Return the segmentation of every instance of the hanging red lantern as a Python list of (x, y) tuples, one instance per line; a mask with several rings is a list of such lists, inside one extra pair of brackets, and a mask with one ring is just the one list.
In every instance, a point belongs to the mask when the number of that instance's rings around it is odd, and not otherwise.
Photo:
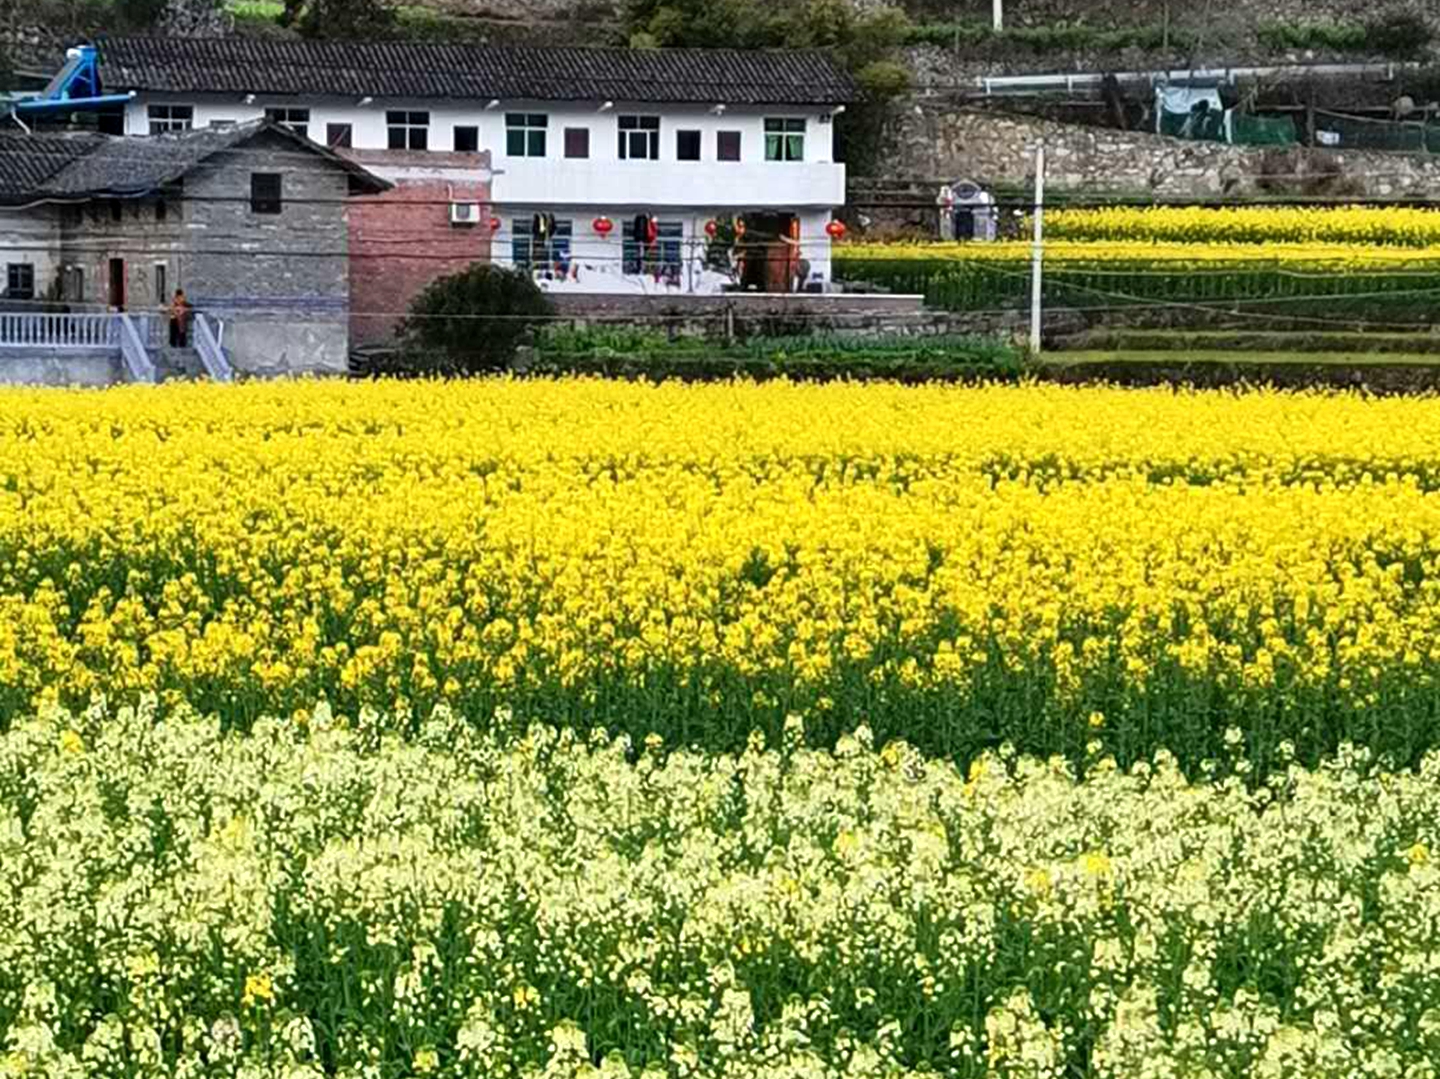
[(658, 221), (654, 216), (647, 218), (646, 225), (646, 241), (647, 245), (654, 245), (658, 239)]
[(496, 216), (491, 216), (488, 222), (489, 227), (491, 231), (499, 231), (502, 226), (502, 220)]
[(714, 239), (718, 233), (719, 228), (718, 223), (712, 219), (707, 221), (704, 227), (705, 234), (711, 239)]
[(593, 230), (603, 237), (608, 236), (615, 226), (609, 217), (601, 216), (595, 219), (592, 223)]
[(836, 220), (831, 220), (824, 229), (833, 240), (840, 240), (847, 234), (847, 227), (842, 221)]

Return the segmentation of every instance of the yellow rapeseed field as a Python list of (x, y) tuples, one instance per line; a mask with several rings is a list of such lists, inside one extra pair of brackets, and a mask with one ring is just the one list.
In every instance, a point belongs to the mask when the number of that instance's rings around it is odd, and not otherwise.
[(1024, 751), (1077, 755), (1095, 738), (1128, 762), (1165, 745), (1189, 767), (1216, 753), (1226, 724), (1241, 725), (1262, 760), (1285, 737), (1311, 762), (1351, 739), (1411, 762), (1433, 743), (1440, 617), (1435, 568), (1440, 522), (1440, 402), (1319, 395), (1151, 393), (1035, 387), (931, 388), (728, 384), (705, 386), (493, 381), (469, 385), (308, 384), (97, 393), (9, 392), (0, 411), (0, 716), (156, 694), (165, 708), (185, 701), (237, 728), (325, 700), (346, 713), (376, 706), (403, 728), (443, 701), (474, 717), (508, 706), (521, 715), (729, 749), (801, 712), (820, 743), (858, 724), (959, 759), (1008, 741)]
[(1209, 244), (1237, 244), (1308, 243), (1417, 248), (1440, 247), (1440, 213), (1432, 209), (1392, 206), (1249, 206), (1105, 207), (1054, 210), (1046, 215), (1047, 232), (1056, 239), (1084, 241), (1128, 241)]
[(1440, 400), (1341, 395), (990, 387), (490, 380), (467, 383), (296, 383), (0, 393), (0, 1079), (1239, 1079), (1436, 1079), (1440, 1066), (1440, 707)]

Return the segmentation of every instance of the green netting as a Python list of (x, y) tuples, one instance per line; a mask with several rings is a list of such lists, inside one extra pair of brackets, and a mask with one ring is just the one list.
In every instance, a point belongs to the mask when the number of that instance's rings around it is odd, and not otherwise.
[(1293, 145), (1299, 142), (1295, 121), (1289, 117), (1266, 117), (1242, 114), (1232, 111), (1230, 115), (1230, 142), (1239, 145)]
[(1422, 123), (1373, 120), (1320, 111), (1316, 112), (1316, 140), (1319, 145), (1336, 148), (1420, 153), (1428, 150), (1440, 152), (1440, 140), (1433, 129), (1428, 130)]

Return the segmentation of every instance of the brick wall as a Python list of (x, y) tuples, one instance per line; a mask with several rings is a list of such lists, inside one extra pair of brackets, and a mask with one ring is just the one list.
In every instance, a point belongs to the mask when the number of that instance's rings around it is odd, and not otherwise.
[[(396, 325), (408, 310), (415, 296), (436, 278), (462, 271), (476, 261), (490, 261), (490, 182), (475, 177), (489, 174), (489, 154), (412, 154), (360, 151), (351, 155), (362, 164), (395, 182), (396, 188), (380, 196), (368, 196), (353, 201), (350, 208), (350, 249), (351, 333), (353, 344), (382, 343), (393, 339)], [(451, 201), (480, 203), (479, 225), (452, 226), (450, 208)]]

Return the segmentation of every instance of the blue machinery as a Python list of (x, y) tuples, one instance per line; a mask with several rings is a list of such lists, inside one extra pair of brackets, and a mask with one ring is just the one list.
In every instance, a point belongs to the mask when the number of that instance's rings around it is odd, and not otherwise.
[(95, 110), (127, 103), (135, 93), (104, 95), (99, 72), (98, 52), (94, 46), (86, 45), (68, 50), (66, 64), (38, 96), (24, 99), (14, 103), (11, 110), (12, 116), (23, 125), (23, 117), (83, 110)]

